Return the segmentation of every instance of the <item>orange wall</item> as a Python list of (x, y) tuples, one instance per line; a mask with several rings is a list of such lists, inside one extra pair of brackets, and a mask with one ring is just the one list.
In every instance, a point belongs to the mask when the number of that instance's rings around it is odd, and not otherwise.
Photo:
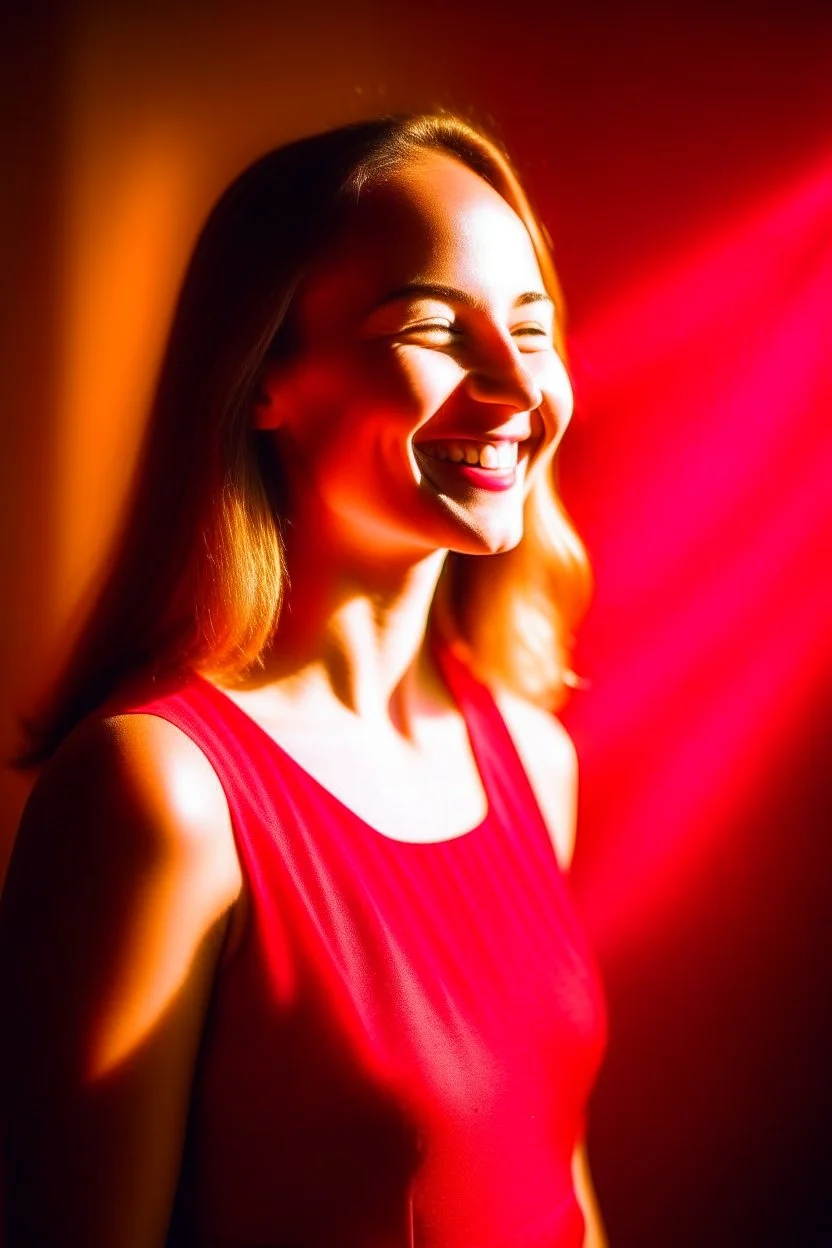
[[(442, 85), (450, 77), (430, 48), (434, 34), (425, 26), (413, 45), (377, 23), (371, 11), (346, 16), (309, 4), (289, 18), (280, 6), (205, 6), (198, 16), (123, 4), (90, 6), (42, 21), (21, 18), (8, 43), (8, 147), (16, 174), (4, 243), (8, 246), (4, 347), (7, 384), (4, 418), (3, 505), (12, 543), (5, 546), (3, 575), (13, 609), (0, 620), (3, 644), (1, 748), (6, 756), (15, 738), (15, 712), (31, 699), (51, 670), (107, 544), (129, 476), (175, 294), (194, 236), (213, 199), (236, 172), (261, 151), (300, 134), (382, 111), (453, 101)], [(0, 784), (0, 878), (27, 785), (4, 770)]]

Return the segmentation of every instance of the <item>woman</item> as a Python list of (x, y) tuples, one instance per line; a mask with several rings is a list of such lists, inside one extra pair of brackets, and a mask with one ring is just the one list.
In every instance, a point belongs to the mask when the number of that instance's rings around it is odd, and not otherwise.
[(247, 171), (222, 198), (200, 239), (179, 304), (123, 542), (92, 617), (32, 739), (28, 761), (49, 760), (25, 813), (4, 899), (5, 991), (14, 1008), (7, 1072), (11, 1243), (131, 1247), (174, 1244), (363, 1248), (499, 1248), (603, 1243), (581, 1146), (585, 1106), (603, 1042), (600, 992), (563, 888), (574, 828), (575, 758), (569, 739), (548, 711), (566, 680), (569, 634), (587, 595), (586, 561), (553, 493), (551, 459), (571, 411), (558, 288), (542, 232), (504, 155), (466, 122), (437, 114), (366, 122), (278, 149)]

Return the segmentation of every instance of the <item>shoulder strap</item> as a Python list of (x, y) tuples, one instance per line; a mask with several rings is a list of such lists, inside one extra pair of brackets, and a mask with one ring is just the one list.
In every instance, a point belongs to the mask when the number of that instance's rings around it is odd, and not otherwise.
[(451, 692), (465, 719), (474, 752), (493, 809), (500, 807), (514, 823), (519, 819), (532, 834), (543, 838), (547, 852), (554, 853), (549, 830), (513, 739), (491, 691), (472, 672), (461, 656), (445, 643), (437, 643), (434, 648), (437, 662)]

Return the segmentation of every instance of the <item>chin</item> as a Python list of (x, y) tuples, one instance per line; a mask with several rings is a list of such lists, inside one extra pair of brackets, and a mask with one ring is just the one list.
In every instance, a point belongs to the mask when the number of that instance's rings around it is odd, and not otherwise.
[(467, 540), (454, 544), (453, 549), (462, 554), (486, 556), (507, 553), (518, 546), (523, 536), (523, 525), (521, 519), (517, 524), (508, 526), (498, 526), (481, 524), (469, 530)]

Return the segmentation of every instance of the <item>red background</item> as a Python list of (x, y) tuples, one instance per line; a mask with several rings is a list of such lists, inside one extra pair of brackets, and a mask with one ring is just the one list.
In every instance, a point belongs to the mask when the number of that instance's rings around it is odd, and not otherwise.
[[(593, 1105), (590, 1151), (613, 1248), (832, 1244), (832, 1078), (829, 1057), (831, 827), (829, 794), (832, 464), (832, 14), (807, 3), (652, 12), (648, 6), (376, 5), (231, 5), (81, 4), (5, 17), (5, 127), (2, 511), (4, 519), (3, 745), (11, 743), (13, 717), (47, 673), (117, 515), (179, 276), (200, 221), (220, 187), (255, 154), (294, 135), (380, 111), (444, 104), (496, 121), (552, 233), (569, 303), (577, 411), (562, 453), (563, 493), (590, 547), (599, 585), (579, 650), (586, 686), (565, 713), (582, 757), (581, 829), (574, 884), (609, 987), (612, 1045)], [(25, 786), (6, 776), (1, 792), (8, 845)]]

